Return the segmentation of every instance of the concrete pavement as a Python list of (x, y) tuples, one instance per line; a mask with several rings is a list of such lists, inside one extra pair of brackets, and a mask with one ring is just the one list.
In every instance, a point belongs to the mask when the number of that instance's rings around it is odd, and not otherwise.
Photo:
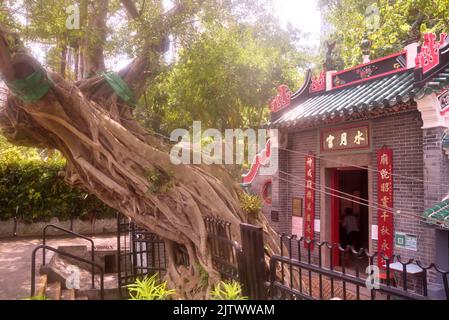
[[(28, 298), (30, 293), (31, 273), (31, 255), (34, 248), (41, 244), (41, 239), (23, 238), (13, 238), (9, 239), (0, 239), (0, 300), (11, 300)], [(63, 245), (81, 245), (85, 244), (89, 246), (88, 242), (84, 240), (75, 238), (67, 238), (59, 237), (47, 240), (47, 244), (56, 248)], [(116, 249), (116, 235), (108, 235), (106, 236), (98, 236), (92, 237), (96, 246), (102, 246), (106, 245), (111, 246)], [(36, 255), (36, 263), (38, 269), (42, 261), (42, 250), (39, 250)], [(53, 254), (52, 252), (46, 252), (48, 262)]]

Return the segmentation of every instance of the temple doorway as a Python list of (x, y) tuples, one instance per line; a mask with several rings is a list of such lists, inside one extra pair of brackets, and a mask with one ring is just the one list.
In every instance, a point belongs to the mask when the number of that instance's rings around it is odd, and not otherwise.
[[(337, 168), (331, 169), (331, 239), (333, 243), (340, 243), (343, 248), (347, 246), (353, 246), (356, 250), (369, 248), (369, 227), (368, 186), (368, 173), (367, 169), (347, 167), (348, 168)], [(354, 254), (345, 255), (345, 265), (350, 266), (357, 262)], [(341, 265), (341, 254), (338, 250), (334, 250), (333, 255), (334, 265)]]

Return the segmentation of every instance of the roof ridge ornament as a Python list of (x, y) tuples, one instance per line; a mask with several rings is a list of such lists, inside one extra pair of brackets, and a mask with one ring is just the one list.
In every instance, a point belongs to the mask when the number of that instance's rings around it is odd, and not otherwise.
[(291, 99), (293, 94), (287, 85), (284, 84), (279, 86), (277, 90), (278, 94), (271, 100), (270, 104), (270, 108), (271, 112), (276, 112), (287, 107), (291, 105)]
[(324, 69), (318, 76), (312, 79), (312, 81), (311, 85), (309, 89), (309, 92), (312, 93), (324, 91), (326, 90), (326, 72)]
[(437, 38), (435, 33), (425, 33), (424, 36), (424, 42), (419, 53), (416, 58), (416, 68), (423, 68), (423, 74), (427, 73), (438, 65), (440, 61), (439, 60), (440, 56), (439, 51), (440, 47), (442, 47), (445, 42), (448, 33), (440, 33), (440, 39), (437, 43), (436, 38)]
[(370, 61), (370, 56), (372, 44), (372, 42), (368, 37), (367, 31), (366, 33), (365, 31), (361, 44), (361, 48), (363, 56), (363, 63), (369, 63)]

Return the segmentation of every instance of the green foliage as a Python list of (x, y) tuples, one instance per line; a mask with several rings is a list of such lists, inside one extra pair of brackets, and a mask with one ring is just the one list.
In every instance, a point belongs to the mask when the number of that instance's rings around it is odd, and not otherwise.
[(209, 280), (209, 275), (208, 273), (200, 264), (196, 263), (195, 262), (194, 267), (199, 274), (200, 281), (199, 282), (199, 286), (200, 288), (204, 288), (208, 286)]
[(167, 281), (160, 283), (157, 273), (150, 277), (146, 276), (143, 280), (136, 279), (135, 283), (128, 285), (128, 290), (131, 297), (129, 300), (167, 300), (175, 295), (175, 290), (168, 289)]
[(174, 181), (171, 177), (170, 173), (163, 172), (157, 169), (153, 169), (155, 170), (148, 170), (145, 175), (146, 178), (150, 184), (149, 190), (148, 191), (152, 193), (161, 193), (168, 192), (174, 185)]
[(284, 83), (289, 85), (293, 90), (298, 87), (300, 80), (297, 68), (304, 65), (305, 58), (303, 53), (298, 51), (293, 44), (289, 34), (279, 28), (270, 32), (259, 26), (239, 24), (226, 27), (211, 26), (186, 47), (179, 51), (179, 59), (171, 66), (166, 68), (149, 88), (141, 102), (148, 109), (139, 111), (143, 117), (148, 119), (145, 124), (150, 126), (154, 131), (169, 133), (176, 128), (190, 128), (193, 121), (201, 121), (204, 128), (215, 128), (220, 129), (257, 127), (269, 117), (268, 102), (276, 93), (277, 86)]
[(245, 192), (241, 192), (239, 195), (241, 206), (243, 211), (248, 215), (252, 216), (256, 216), (260, 213), (262, 209), (263, 203), (262, 199), (257, 195), (250, 194)]
[(68, 186), (59, 174), (65, 168), (65, 161), (57, 151), (53, 153), (43, 150), (12, 146), (0, 135), (0, 220), (6, 220), (16, 216), (27, 222), (42, 221), (47, 221), (54, 217), (64, 220), (74, 217), (85, 219), (90, 218), (113, 217), (115, 214), (113, 210), (103, 204), (95, 197), (86, 193), (79, 189)]
[[(338, 40), (336, 56), (342, 58), (342, 64), (339, 68), (354, 66), (362, 62), (362, 54), (360, 46), (365, 31), (373, 42), (371, 58), (377, 58), (400, 51), (406, 45), (418, 40), (423, 33), (430, 32), (440, 33), (449, 31), (449, 22), (446, 15), (449, 10), (449, 0), (398, 0), (394, 1), (388, 0), (320, 0), (320, 6), (325, 19), (332, 29), (330, 37)], [(377, 6), (380, 16), (378, 28), (367, 17), (366, 8), (371, 5)], [(418, 20), (416, 31), (414, 26)], [(422, 23), (418, 23), (421, 17)]]
[(248, 297), (246, 297), (242, 295), (242, 291), (240, 283), (239, 283), (235, 281), (227, 282), (223, 282), (223, 281), (216, 285), (215, 285), (214, 289), (210, 292), (210, 296), (212, 300), (248, 300)]

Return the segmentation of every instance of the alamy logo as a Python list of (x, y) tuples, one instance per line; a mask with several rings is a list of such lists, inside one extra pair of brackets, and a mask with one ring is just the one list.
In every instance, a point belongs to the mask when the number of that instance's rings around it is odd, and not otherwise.
[(374, 265), (371, 265), (366, 268), (366, 273), (368, 276), (365, 282), (366, 286), (369, 290), (378, 289), (380, 289), (380, 268)]
[(66, 8), (66, 12), (68, 16), (66, 20), (66, 28), (69, 30), (76, 30), (80, 29), (80, 10), (78, 6), (79, 5), (71, 5)]
[(241, 129), (225, 129), (223, 138), (222, 132), (216, 129), (208, 129), (202, 132), (201, 122), (195, 121), (192, 128), (192, 136), (187, 129), (177, 129), (172, 132), (170, 136), (170, 140), (178, 143), (171, 149), (170, 156), (171, 162), (176, 165), (187, 164), (224, 164), (228, 165), (237, 164), (244, 164), (246, 159), (248, 163), (255, 164), (260, 158), (261, 151), (266, 149), (268, 137), (270, 140), (270, 150), (269, 159), (264, 162), (260, 169), (260, 174), (265, 175), (271, 175), (277, 172), (278, 164), (277, 146), (278, 136), (278, 130), (252, 129), (243, 130)]

